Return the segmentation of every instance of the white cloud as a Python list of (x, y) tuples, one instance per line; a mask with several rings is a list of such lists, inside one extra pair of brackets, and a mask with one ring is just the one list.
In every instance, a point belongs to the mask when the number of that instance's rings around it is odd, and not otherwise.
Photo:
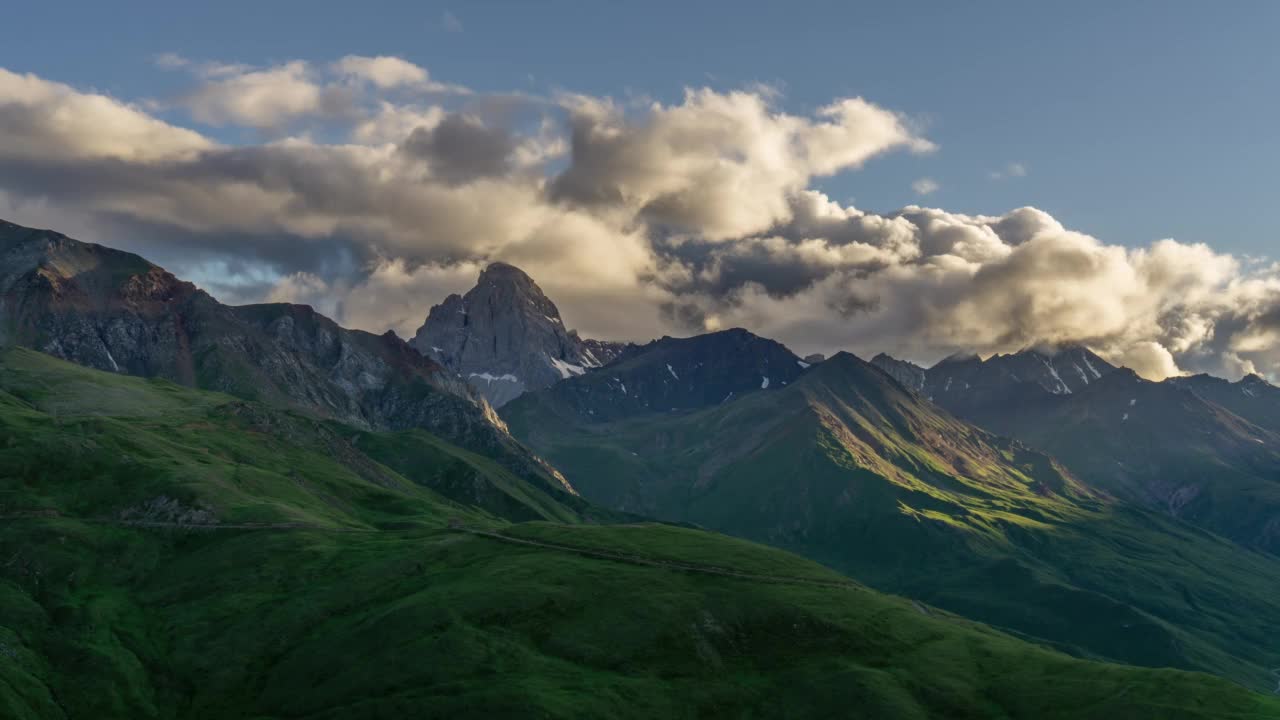
[(236, 124), (259, 128), (272, 128), (294, 118), (315, 113), (321, 109), (323, 96), (322, 89), (312, 78), (310, 67), (304, 61), (292, 61), (281, 65), (261, 70), (238, 71), (234, 68), (216, 68), (211, 79), (183, 100), (196, 120), (213, 125)]
[(940, 189), (940, 184), (931, 178), (925, 177), (913, 181), (911, 185), (913, 191), (920, 195), (928, 195)]
[(569, 169), (555, 181), (557, 196), (585, 205), (636, 213), (654, 223), (715, 238), (731, 238), (764, 230), (788, 216), (788, 200), (813, 178), (856, 168), (873, 156), (899, 148), (927, 152), (933, 145), (913, 132), (902, 117), (859, 98), (842, 100), (821, 109), (815, 119), (777, 111), (763, 94), (742, 91), (725, 93), (703, 89), (687, 91), (681, 104), (666, 106), (654, 103), (637, 116), (629, 116), (611, 102), (589, 97), (563, 98), (572, 115), (572, 151)]
[(154, 118), (135, 106), (101, 94), (81, 92), (63, 84), (47, 81), (31, 74), (20, 75), (0, 68), (0, 155), (48, 162), (79, 159), (107, 159), (143, 163), (187, 157), (213, 147), (213, 143), (196, 132), (172, 126)]
[(428, 74), (426, 70), (410, 62), (391, 56), (381, 56), (371, 57), (348, 55), (334, 63), (334, 68), (339, 74), (369, 82), (380, 88), (389, 88), (403, 86), (425, 85), (428, 81)]
[(352, 130), (352, 138), (357, 142), (364, 144), (396, 143), (404, 140), (415, 130), (422, 128), (430, 130), (437, 126), (446, 114), (440, 106), (406, 106), (383, 101), (375, 114), (360, 121)]

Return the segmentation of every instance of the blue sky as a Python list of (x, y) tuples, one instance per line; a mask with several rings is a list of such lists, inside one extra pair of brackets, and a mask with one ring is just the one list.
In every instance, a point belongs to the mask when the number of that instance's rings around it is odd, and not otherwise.
[[(1130, 247), (1168, 236), (1242, 254), (1276, 255), (1274, 220), (1280, 140), (1273, 126), (1280, 109), (1280, 53), (1274, 49), (1280, 4), (1269, 2), (1018, 3), (1014, 2), (777, 3), (397, 2), (275, 2), (25, 3), (5, 10), (10, 31), (0, 49), (0, 65), (134, 100), (172, 92), (180, 79), (153, 66), (154, 55), (173, 51), (192, 58), (263, 65), (293, 59), (324, 62), (346, 54), (394, 54), (427, 68), (434, 78), (483, 90), (566, 90), (614, 97), (629, 93), (674, 101), (687, 85), (730, 89), (764, 81), (782, 90), (781, 107), (802, 113), (842, 95), (857, 95), (920, 119), (941, 150), (926, 156), (895, 154), (876, 159), (863, 171), (823, 180), (817, 185), (834, 197), (880, 212), (918, 201), (967, 212), (997, 213), (1028, 203), (1048, 211), (1070, 226)], [(923, 200), (913, 192), (911, 182), (928, 176), (940, 188)], [(1025, 177), (989, 178), (1010, 162), (1024, 166)]]

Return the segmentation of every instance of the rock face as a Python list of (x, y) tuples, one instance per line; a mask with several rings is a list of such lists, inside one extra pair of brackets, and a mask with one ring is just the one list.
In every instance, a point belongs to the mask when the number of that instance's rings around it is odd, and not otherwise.
[(464, 295), (451, 295), (433, 308), (410, 344), (423, 354), (458, 374), (492, 405), (498, 408), (526, 391), (545, 388), (562, 379), (579, 375), (614, 360), (625, 346), (621, 344), (582, 339), (565, 328), (557, 307), (528, 275), (512, 265), (494, 262), (481, 273), (476, 286)]
[(139, 256), (72, 239), (52, 231), (31, 229), (0, 221), (0, 342), (18, 344), (100, 370), (167, 379), (183, 384), (290, 407), (366, 429), (423, 428), (462, 447), (491, 456), (517, 473), (559, 485), (553, 471), (510, 437), (492, 409), (452, 373), (414, 350), (392, 333), (380, 335), (345, 329), (305, 305), (275, 304), (230, 307)]
[(1214, 403), (1251, 422), (1270, 431), (1280, 433), (1280, 389), (1256, 374), (1250, 374), (1235, 383), (1205, 374), (1190, 376), (1168, 378), (1165, 383), (1188, 389), (1209, 402)]
[(926, 373), (925, 369), (908, 361), (899, 360), (881, 352), (873, 358), (870, 363), (880, 369), (900, 383), (904, 387), (918, 393), (924, 390), (926, 379)]
[(996, 355), (984, 360), (974, 354), (957, 354), (946, 358), (927, 370), (921, 394), (950, 411), (971, 419), (981, 420), (989, 408), (1001, 413), (1011, 406), (1040, 401), (1046, 397), (1072, 394), (1087, 387), (1116, 368), (1083, 346), (1070, 345), (1054, 349), (1031, 349), (1012, 354)]

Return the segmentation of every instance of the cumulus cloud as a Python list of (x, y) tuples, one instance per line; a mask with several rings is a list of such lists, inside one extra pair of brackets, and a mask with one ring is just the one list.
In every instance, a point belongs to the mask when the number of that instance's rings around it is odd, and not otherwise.
[(0, 68), (0, 156), (49, 163), (64, 161), (115, 161), (134, 164), (148, 164), (167, 159), (188, 158), (215, 145), (198, 133), (169, 125), (150, 116), (137, 107), (97, 93), (78, 91), (64, 84), (48, 81), (30, 74), (17, 74)]
[(758, 232), (787, 217), (789, 199), (815, 177), (858, 167), (871, 157), (900, 147), (927, 152), (933, 145), (913, 132), (902, 117), (858, 98), (844, 100), (822, 108), (815, 119), (775, 111), (765, 93), (744, 91), (725, 93), (704, 89), (687, 91), (681, 104), (670, 106), (654, 104), (638, 117), (629, 116), (613, 103), (582, 97), (565, 99), (572, 116), (571, 166), (554, 181), (553, 196), (579, 205), (637, 215), (648, 222), (680, 232), (696, 232), (706, 237), (728, 239)]
[(503, 129), (486, 126), (482, 119), (462, 114), (449, 114), (433, 127), (418, 127), (405, 139), (402, 149), (407, 156), (424, 161), (432, 175), (448, 182), (466, 182), (485, 177), (500, 177), (508, 171), (515, 144), (511, 136)]
[(733, 91), (692, 89), (674, 103), (623, 104), (601, 97), (565, 95), (550, 99), (415, 92), (434, 82), (426, 70), (396, 58), (351, 56), (323, 66), (297, 62), (263, 68), (166, 58), (159, 63), (193, 74), (199, 87), (185, 98), (198, 120), (252, 128), (291, 127), (272, 142), (230, 146), (155, 117), (135, 103), (0, 69), (0, 210), (12, 220), (72, 231), (82, 237), (139, 250), (233, 301), (285, 300), (310, 303), (347, 325), (411, 335), (433, 303), (470, 285), (485, 262), (502, 259), (527, 269), (560, 304), (568, 323), (591, 336), (632, 339), (742, 325), (804, 351), (887, 351), (926, 363), (954, 351), (1007, 352), (1034, 345), (1080, 342), (1153, 378), (1189, 371), (1272, 374), (1280, 370), (1280, 267), (1237, 258), (1204, 245), (1162, 240), (1138, 249), (1107, 244), (1034, 207), (973, 216), (917, 205), (877, 214), (834, 201), (812, 187), (816, 179), (857, 169), (884, 152), (928, 152), (933, 146), (909, 119), (863, 99), (840, 99), (808, 115), (783, 111), (777, 94), (761, 88)]
[(324, 89), (314, 81), (308, 64), (301, 61), (293, 61), (278, 66), (257, 70), (215, 72), (210, 80), (184, 98), (183, 102), (196, 120), (212, 125), (238, 124), (259, 128), (271, 128), (298, 117), (316, 113), (322, 108), (325, 97)]

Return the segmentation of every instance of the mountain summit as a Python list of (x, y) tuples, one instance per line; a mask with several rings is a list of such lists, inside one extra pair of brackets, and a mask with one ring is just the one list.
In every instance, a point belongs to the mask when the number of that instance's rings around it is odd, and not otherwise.
[(459, 374), (496, 408), (528, 391), (539, 389), (609, 362), (620, 352), (624, 345), (600, 341), (585, 341), (564, 326), (558, 309), (529, 275), (512, 265), (495, 261), (482, 271), (475, 287), (463, 295), (452, 294), (430, 310), (427, 319), (410, 343), (420, 352)]

